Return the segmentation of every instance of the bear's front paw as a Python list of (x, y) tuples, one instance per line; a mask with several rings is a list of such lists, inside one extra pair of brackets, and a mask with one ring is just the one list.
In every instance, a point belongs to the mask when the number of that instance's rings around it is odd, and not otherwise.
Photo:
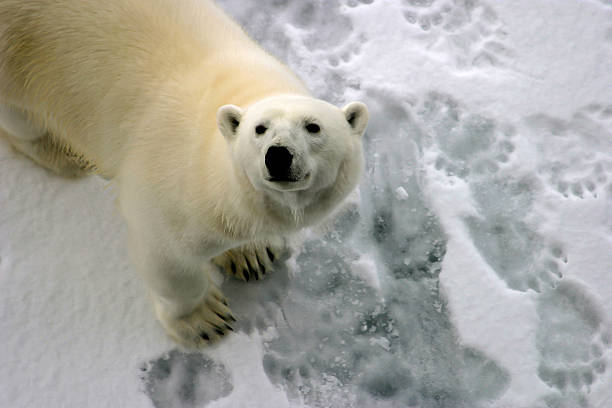
[(233, 331), (231, 324), (237, 321), (228, 306), (226, 299), (218, 289), (213, 286), (211, 286), (206, 297), (196, 307), (192, 312), (184, 316), (178, 318), (174, 318), (167, 314), (163, 308), (157, 303), (156, 308), (157, 316), (171, 338), (180, 344), (188, 348), (197, 348), (205, 346), (218, 340), (230, 331)]
[(283, 244), (275, 245), (267, 243), (265, 244), (250, 244), (229, 250), (214, 258), (213, 262), (225, 270), (229, 275), (248, 282), (251, 279), (257, 280), (262, 279), (267, 272), (272, 270), (274, 261), (279, 258), (283, 251)]

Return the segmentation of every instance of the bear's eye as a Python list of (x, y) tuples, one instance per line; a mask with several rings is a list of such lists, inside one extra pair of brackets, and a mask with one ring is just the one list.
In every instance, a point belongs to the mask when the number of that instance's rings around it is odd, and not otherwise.
[(266, 127), (262, 125), (258, 125), (257, 127), (256, 125), (255, 132), (260, 135), (261, 135), (265, 133), (267, 129)]
[(310, 123), (305, 125), (306, 130), (310, 133), (318, 133), (320, 130), (320, 126), (314, 123)]

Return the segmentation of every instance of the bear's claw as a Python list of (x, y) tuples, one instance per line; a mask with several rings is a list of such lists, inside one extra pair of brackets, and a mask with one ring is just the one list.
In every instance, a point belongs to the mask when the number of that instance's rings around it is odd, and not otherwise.
[(242, 247), (232, 249), (225, 252), (213, 259), (213, 262), (225, 270), (231, 276), (248, 282), (252, 279), (259, 280), (263, 278), (267, 272), (272, 270), (274, 261), (278, 259), (282, 250), (282, 246), (265, 245), (250, 244)]
[(205, 346), (218, 340), (229, 332), (234, 331), (231, 325), (236, 319), (231, 312), (228, 306), (225, 298), (216, 287), (211, 286), (208, 293), (201, 303), (188, 315), (177, 318), (173, 318), (165, 314), (162, 308), (156, 308), (160, 321), (171, 337), (180, 344), (189, 348), (196, 348)]

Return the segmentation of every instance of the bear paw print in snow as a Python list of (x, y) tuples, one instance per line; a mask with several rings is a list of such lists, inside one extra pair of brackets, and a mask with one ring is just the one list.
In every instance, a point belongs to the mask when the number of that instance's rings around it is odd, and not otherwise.
[(596, 104), (592, 104), (576, 112), (570, 120), (566, 120), (549, 116), (544, 114), (537, 114), (527, 118), (527, 124), (533, 132), (536, 146), (541, 159), (538, 165), (538, 173), (549, 187), (567, 198), (579, 198), (598, 197), (600, 193), (606, 189), (612, 174), (612, 157), (606, 153), (612, 146), (612, 106), (604, 106)]
[(418, 114), (428, 132), (433, 147), (437, 154), (434, 165), (436, 169), (445, 171), (447, 175), (466, 179), (470, 178), (485, 179), (493, 176), (514, 159), (516, 146), (513, 140), (516, 133), (514, 127), (506, 123), (502, 123), (483, 115), (470, 112), (450, 96), (435, 92), (430, 92), (422, 102), (419, 108)]
[(429, 0), (409, 0), (403, 14), (404, 18), (409, 24), (417, 26), (428, 47), (436, 42), (451, 54), (457, 67), (461, 69), (468, 69), (473, 67), (494, 66), (503, 66), (508, 58), (513, 54), (511, 50), (504, 42), (507, 35), (494, 10), (487, 5), (477, 1), (467, 2), (460, 1), (448, 2)]
[(592, 386), (606, 371), (606, 362), (605, 355), (611, 344), (610, 330), (605, 320), (602, 308), (585, 286), (575, 281), (565, 280), (554, 289), (542, 294), (538, 299), (537, 308), (539, 323), (536, 334), (536, 347), (539, 353), (538, 377), (551, 388), (552, 394), (544, 398), (550, 401), (565, 401), (567, 404), (560, 405), (556, 403), (547, 406), (587, 406), (582, 404), (565, 405), (582, 401), (586, 402)]

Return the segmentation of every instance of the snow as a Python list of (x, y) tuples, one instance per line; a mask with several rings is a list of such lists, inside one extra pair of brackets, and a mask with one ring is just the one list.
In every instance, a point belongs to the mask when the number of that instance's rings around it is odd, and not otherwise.
[(304, 78), (316, 95), (339, 105), (355, 99), (367, 102), (372, 116), (365, 140), (367, 168), (360, 189), (327, 224), (296, 237), (292, 250), (266, 281), (245, 284), (220, 276), (238, 321), (237, 332), (216, 346), (197, 352), (182, 352), (166, 336), (155, 321), (143, 287), (129, 263), (124, 226), (115, 207), (114, 185), (94, 177), (73, 181), (57, 178), (0, 144), (0, 407), (367, 407), (472, 408), (583, 407), (606, 408), (612, 406), (611, 342), (612, 254), (612, 6), (609, 1), (361, 0), (308, 1), (264, 0), (250, 4), (237, 0), (219, 1), (256, 39)]

